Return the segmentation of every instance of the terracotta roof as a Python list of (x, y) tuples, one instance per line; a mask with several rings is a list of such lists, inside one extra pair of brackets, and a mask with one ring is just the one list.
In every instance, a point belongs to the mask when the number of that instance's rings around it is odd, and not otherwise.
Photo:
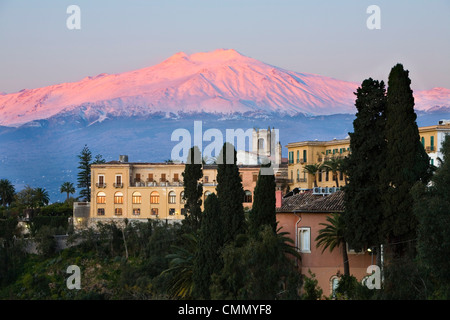
[(292, 213), (297, 212), (301, 213), (334, 212), (342, 212), (344, 209), (344, 192), (340, 190), (328, 195), (318, 195), (314, 194), (310, 191), (303, 193), (299, 193), (295, 195), (288, 197), (282, 199), (282, 203), (281, 207), (276, 210), (279, 213)]
[(297, 208), (294, 212), (301, 212), (305, 213), (312, 212), (310, 213), (319, 212), (340, 212), (344, 211), (344, 193), (341, 189), (329, 195), (325, 195), (311, 203), (305, 204)]
[(277, 208), (276, 207), (276, 211), (280, 213), (283, 212), (292, 212), (303, 205), (313, 202), (318, 199), (324, 197), (321, 195), (313, 195), (312, 191), (306, 191), (306, 192), (294, 194), (294, 195), (283, 198), (282, 199), (282, 203), (281, 207)]

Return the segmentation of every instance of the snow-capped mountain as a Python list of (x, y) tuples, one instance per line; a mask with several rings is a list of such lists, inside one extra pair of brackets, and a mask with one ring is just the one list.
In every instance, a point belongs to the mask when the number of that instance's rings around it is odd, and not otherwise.
[[(34, 89), (25, 89), (15, 93), (0, 95), (0, 126), (18, 126), (34, 120), (44, 119), (63, 114), (76, 114), (93, 121), (100, 121), (108, 117), (139, 116), (161, 112), (165, 113), (180, 114), (202, 112), (218, 114), (270, 114), (293, 115), (297, 114), (314, 115), (326, 115), (344, 113), (354, 114), (354, 93), (359, 84), (313, 74), (294, 72), (264, 63), (241, 54), (234, 50), (219, 49), (215, 51), (188, 55), (181, 52), (156, 65), (138, 70), (116, 74), (100, 74), (94, 77), (87, 77), (77, 82), (65, 83)], [(415, 93), (417, 110), (426, 110), (450, 107), (450, 90), (443, 88), (434, 89)]]

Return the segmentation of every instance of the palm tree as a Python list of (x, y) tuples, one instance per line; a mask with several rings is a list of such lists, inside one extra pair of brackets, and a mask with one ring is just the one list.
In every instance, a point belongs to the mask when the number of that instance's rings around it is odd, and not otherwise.
[(322, 168), (322, 164), (309, 164), (304, 166), (304, 172), (305, 172), (314, 176), (314, 187), (317, 187), (317, 174)]
[(281, 232), (282, 227), (278, 227), (276, 235), (279, 249), (284, 255), (282, 256), (286, 256), (289, 255), (298, 260), (296, 261), (301, 261), (301, 257), (294, 245), (294, 241), (289, 237), (289, 232)]
[(332, 171), (333, 175), (333, 179), (334, 179), (336, 183), (336, 187), (339, 187), (338, 176), (338, 172), (342, 170), (342, 159), (338, 157), (334, 157), (324, 162), (323, 166), (328, 169)]
[(0, 203), (2, 206), (6, 206), (11, 204), (13, 202), (15, 193), (15, 189), (11, 182), (7, 179), (1, 179), (0, 182)]
[(340, 156), (338, 159), (338, 163), (339, 163), (338, 167), (338, 171), (342, 172), (343, 173), (345, 185), (349, 184), (348, 183), (348, 177), (347, 179), (348, 173), (347, 175), (348, 170), (347, 165), (348, 167), (348, 156), (341, 158)]
[(183, 247), (179, 246), (173, 246), (174, 253), (165, 256), (170, 260), (169, 264), (169, 268), (163, 271), (161, 275), (171, 275), (170, 284), (168, 291), (169, 295), (174, 298), (191, 299), (192, 297), (192, 291), (194, 286), (193, 277), (194, 260), (195, 258), (197, 247), (197, 234), (182, 234), (186, 241)]
[(67, 193), (67, 198), (66, 200), (68, 203), (70, 194), (74, 194), (75, 193), (75, 189), (73, 183), (69, 182), (65, 182), (61, 185), (60, 189), (60, 193)]
[(33, 203), (37, 206), (35, 207), (40, 207), (48, 204), (50, 200), (48, 192), (43, 188), (38, 187), (33, 190)]
[(325, 227), (323, 229), (319, 230), (319, 234), (316, 238), (317, 243), (316, 246), (317, 248), (321, 246), (323, 247), (322, 254), (328, 247), (331, 253), (336, 247), (340, 247), (342, 251), (342, 255), (344, 268), (344, 275), (350, 275), (348, 257), (347, 253), (346, 242), (344, 236), (345, 225), (341, 215), (338, 213), (334, 213), (326, 217), (327, 223), (321, 223), (318, 225), (322, 225)]

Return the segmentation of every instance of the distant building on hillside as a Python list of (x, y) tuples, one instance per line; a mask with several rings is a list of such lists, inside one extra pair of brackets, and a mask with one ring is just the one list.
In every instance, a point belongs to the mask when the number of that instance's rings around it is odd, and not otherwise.
[[(182, 174), (186, 164), (174, 162), (157, 163), (129, 162), (127, 155), (121, 155), (118, 161), (112, 161), (102, 164), (95, 164), (91, 166), (91, 200), (89, 204), (79, 203), (74, 208), (74, 216), (73, 220), (76, 227), (84, 227), (100, 221), (113, 220), (119, 221), (125, 218), (132, 220), (162, 219), (172, 222), (184, 220), (185, 212), (184, 187)], [(237, 162), (245, 194), (243, 206), (251, 209), (253, 202), (255, 188), (261, 165), (269, 160), (273, 165), (277, 188), (281, 190), (287, 187), (286, 171), (288, 162), (283, 162), (281, 156), (281, 146), (276, 135), (276, 129), (263, 130), (253, 129), (252, 136), (252, 147), (251, 151), (237, 150)], [(203, 177), (200, 181), (203, 185), (203, 204), (209, 193), (215, 193), (217, 184), (217, 165), (213, 163), (203, 164)], [(86, 217), (86, 209), (90, 213)]]
[[(343, 139), (335, 139), (328, 141), (308, 141), (294, 142), (290, 143), (286, 146), (288, 150), (288, 184), (291, 191), (296, 188), (301, 192), (308, 190), (323, 190), (334, 187), (341, 186), (346, 183), (346, 176), (340, 171), (334, 178), (331, 171), (323, 169), (315, 175), (309, 174), (305, 169), (305, 165), (322, 164), (326, 161), (335, 158), (342, 158), (348, 156), (350, 152), (350, 137)], [(442, 120), (436, 125), (423, 127), (419, 127), (419, 133), (422, 144), (430, 158), (430, 163), (437, 166), (439, 165), (438, 159), (442, 158), (441, 147), (446, 134), (450, 134), (450, 120)], [(313, 187), (316, 180), (317, 188)], [(337, 184), (335, 178), (337, 179)]]

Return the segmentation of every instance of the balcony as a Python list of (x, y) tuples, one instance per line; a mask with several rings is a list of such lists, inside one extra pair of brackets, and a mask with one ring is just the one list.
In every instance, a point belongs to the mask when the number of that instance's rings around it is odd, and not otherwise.
[(171, 187), (182, 186), (184, 185), (182, 181), (174, 181), (170, 182), (165, 180), (165, 181), (158, 182), (154, 181), (146, 181), (148, 182), (140, 181), (136, 181), (130, 185), (133, 187)]
[(115, 183), (113, 184), (114, 188), (123, 188), (123, 183)]
[(307, 178), (297, 178), (297, 182), (305, 182), (303, 183), (307, 182)]
[(99, 188), (106, 188), (107, 184), (106, 186), (106, 183), (96, 183), (96, 187)]
[(435, 147), (433, 146), (428, 146), (425, 148), (427, 153), (434, 152), (435, 151)]

